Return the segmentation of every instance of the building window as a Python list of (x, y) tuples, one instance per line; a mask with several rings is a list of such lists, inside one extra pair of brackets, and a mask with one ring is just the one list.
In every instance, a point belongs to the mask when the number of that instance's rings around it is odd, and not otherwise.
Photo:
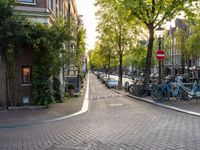
[(17, 0), (18, 2), (25, 3), (31, 3), (29, 4), (35, 3), (35, 0)]
[(22, 69), (22, 84), (30, 84), (31, 82), (31, 67), (29, 66), (23, 66)]

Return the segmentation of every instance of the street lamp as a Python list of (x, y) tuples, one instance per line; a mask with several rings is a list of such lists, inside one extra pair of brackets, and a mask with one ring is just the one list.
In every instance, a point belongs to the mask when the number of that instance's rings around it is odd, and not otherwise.
[[(162, 57), (159, 56), (163, 56), (162, 55), (163, 52), (163, 55), (164, 55), (164, 51), (162, 52), (161, 49), (161, 42), (163, 35), (164, 27), (163, 29), (160, 25), (156, 30), (156, 35), (158, 39), (158, 45), (157, 58), (159, 61), (159, 85), (162, 81), (161, 82), (162, 70), (162, 64), (161, 64), (163, 59), (164, 59), (164, 56)], [(163, 58), (161, 59), (159, 58)]]

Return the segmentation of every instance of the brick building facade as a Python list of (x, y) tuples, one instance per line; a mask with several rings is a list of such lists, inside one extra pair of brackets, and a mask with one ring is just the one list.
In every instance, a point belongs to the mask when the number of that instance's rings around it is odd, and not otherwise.
[(196, 79), (196, 78), (200, 79), (200, 58), (192, 57), (191, 57), (188, 59), (182, 57), (181, 50), (178, 50), (176, 47), (176, 39), (175, 34), (179, 28), (180, 29), (184, 30), (189, 36), (189, 27), (186, 20), (177, 18), (175, 21), (175, 27), (170, 27), (168, 34), (170, 38), (170, 43), (168, 61), (166, 61), (166, 65), (170, 68), (171, 72), (171, 75), (174, 76), (178, 74), (182, 74), (184, 69), (184, 73), (188, 73), (189, 72), (191, 73), (190, 78)]
[[(15, 85), (12, 89), (11, 87), (11, 91), (8, 91), (8, 83), (7, 85), (8, 80), (6, 78), (6, 66), (4, 56), (3, 54), (0, 54), (1, 57), (0, 62), (1, 60), (0, 67), (0, 107), (5, 108), (12, 105), (11, 104), (11, 103), (15, 103), (14, 105), (18, 106), (21, 105), (30, 105), (32, 102), (32, 91), (31, 87), (32, 87), (31, 83), (32, 77), (32, 70), (34, 67), (34, 63), (38, 63), (35, 60), (35, 56), (34, 51), (27, 47), (26, 47), (15, 55), (15, 63), (16, 67), (15, 69), (16, 73), (15, 80)], [(72, 17), (70, 18), (77, 20), (78, 15), (76, 7), (76, 1), (74, 0), (16, 0), (20, 3), (14, 8), (14, 13), (18, 15), (22, 15), (27, 17), (31, 20), (37, 22), (43, 23), (48, 25), (52, 24), (56, 17), (62, 17), (68, 19), (69, 13)]]

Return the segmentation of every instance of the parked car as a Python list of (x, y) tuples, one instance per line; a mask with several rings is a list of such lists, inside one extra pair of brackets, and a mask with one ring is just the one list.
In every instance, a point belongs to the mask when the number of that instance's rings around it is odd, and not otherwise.
[(102, 78), (102, 83), (106, 83), (106, 82), (108, 79), (108, 77), (104, 76)]
[(139, 82), (139, 84), (144, 82), (144, 79), (142, 77), (138, 76), (132, 76), (132, 81), (131, 79), (126, 81), (124, 85), (124, 87), (125, 91), (129, 92), (129, 90), (131, 86), (131, 85), (138, 84)]
[(128, 80), (130, 81), (126, 81), (124, 85), (124, 88), (126, 92), (129, 92), (130, 87), (133, 83), (134, 84), (136, 83), (132, 80)]
[(109, 88), (117, 88), (118, 86), (118, 81), (114, 79), (108, 79), (106, 83), (106, 86)]

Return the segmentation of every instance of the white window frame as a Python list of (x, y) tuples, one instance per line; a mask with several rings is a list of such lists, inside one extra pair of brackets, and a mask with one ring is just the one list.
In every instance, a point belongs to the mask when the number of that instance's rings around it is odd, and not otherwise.
[(32, 2), (26, 2), (26, 0), (17, 0), (17, 2), (23, 4), (36, 5), (36, 0), (32, 0)]

